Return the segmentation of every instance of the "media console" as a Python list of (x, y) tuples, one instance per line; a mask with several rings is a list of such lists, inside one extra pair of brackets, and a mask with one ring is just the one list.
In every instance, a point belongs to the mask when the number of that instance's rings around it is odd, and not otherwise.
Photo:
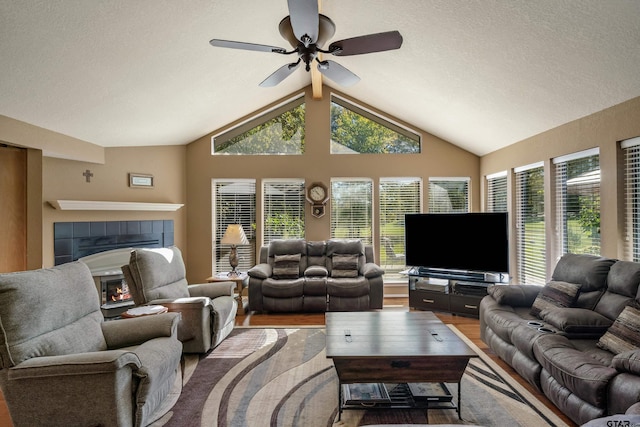
[(487, 293), (487, 287), (491, 284), (508, 282), (508, 275), (496, 273), (453, 271), (415, 267), (409, 270), (409, 304), (411, 308), (432, 311), (444, 311), (460, 315), (479, 317), (479, 302)]

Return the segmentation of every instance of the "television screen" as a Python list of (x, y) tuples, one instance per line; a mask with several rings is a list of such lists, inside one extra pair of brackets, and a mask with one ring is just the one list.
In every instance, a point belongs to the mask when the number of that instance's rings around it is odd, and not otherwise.
[(467, 213), (449, 214), (405, 214), (405, 225), (406, 265), (414, 267), (419, 267), (452, 270), (507, 273), (509, 261), (508, 238), (508, 213)]

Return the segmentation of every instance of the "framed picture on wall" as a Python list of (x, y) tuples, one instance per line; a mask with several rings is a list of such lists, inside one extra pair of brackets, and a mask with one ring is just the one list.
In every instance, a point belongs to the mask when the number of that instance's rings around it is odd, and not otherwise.
[(153, 175), (133, 173), (129, 173), (129, 187), (146, 188), (154, 188), (154, 179)]

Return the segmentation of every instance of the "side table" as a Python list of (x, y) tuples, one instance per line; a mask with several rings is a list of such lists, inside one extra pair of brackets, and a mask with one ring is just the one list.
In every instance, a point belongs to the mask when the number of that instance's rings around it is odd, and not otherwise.
[(218, 273), (206, 279), (207, 282), (218, 282), (231, 281), (236, 283), (236, 300), (238, 304), (237, 315), (244, 315), (248, 309), (248, 300), (244, 298), (243, 294), (243, 290), (248, 287), (249, 279), (247, 273), (241, 273), (229, 275), (230, 274), (225, 272), (223, 273)]

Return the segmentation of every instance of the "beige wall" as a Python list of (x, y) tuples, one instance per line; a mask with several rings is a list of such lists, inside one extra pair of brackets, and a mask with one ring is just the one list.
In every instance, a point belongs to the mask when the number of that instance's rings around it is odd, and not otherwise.
[[(378, 198), (377, 189), (380, 177), (420, 177), (423, 181), (423, 201), (427, 201), (428, 177), (458, 176), (471, 177), (471, 192), (472, 210), (479, 210), (479, 157), (422, 131), (422, 153), (407, 155), (333, 155), (329, 154), (330, 124), (330, 88), (325, 87), (323, 100), (312, 100), (310, 86), (306, 91), (306, 131), (305, 154), (296, 156), (211, 156), (211, 137), (233, 126), (217, 130), (191, 143), (187, 149), (187, 173), (188, 199), (187, 230), (190, 258), (188, 268), (190, 282), (202, 280), (211, 274), (213, 268), (212, 255), (212, 180), (218, 178), (251, 178), (256, 179), (258, 205), (256, 210), (261, 211), (261, 178), (302, 178), (308, 183), (319, 181), (329, 186), (331, 177), (361, 177), (372, 178), (374, 183), (374, 205)], [(307, 204), (306, 225), (306, 239), (311, 240), (326, 240), (330, 234), (330, 213), (321, 218), (312, 217)], [(375, 220), (378, 216), (377, 209), (374, 213), (374, 236), (376, 232)], [(262, 240), (258, 229), (258, 241)], [(377, 237), (374, 244), (379, 247)]]
[[(43, 160), (42, 216), (43, 254), (43, 263), (46, 268), (54, 264), (53, 245), (53, 226), (54, 222), (151, 220), (170, 219), (174, 220), (175, 236), (175, 244), (183, 249), (185, 260), (188, 260), (186, 226), (186, 180), (185, 174), (186, 146), (158, 146), (154, 147), (106, 148), (104, 164), (100, 164), (46, 157)], [(47, 202), (58, 199), (67, 200), (85, 200), (163, 203), (181, 203), (185, 206), (175, 212), (121, 211), (78, 211), (56, 210)], [(150, 189), (142, 188), (132, 188), (128, 186), (128, 176), (130, 172), (154, 175), (154, 187)], [(86, 182), (83, 173), (87, 168), (94, 174), (90, 182)]]
[[(553, 223), (554, 213), (551, 209), (553, 193), (551, 159), (560, 156), (592, 148), (598, 147), (600, 152), (601, 182), (601, 253), (605, 256), (624, 259), (624, 225), (622, 215), (624, 209), (622, 196), (623, 182), (623, 167), (619, 145), (619, 141), (640, 135), (640, 98), (636, 98), (597, 113), (563, 125), (482, 157), (481, 162), (481, 176), (502, 171), (509, 171), (510, 181), (513, 181), (513, 168), (541, 161), (545, 162), (545, 216), (547, 224), (547, 236), (551, 236), (554, 231)], [(549, 272), (555, 264), (555, 260), (550, 260), (549, 256), (554, 250), (551, 239), (547, 238), (547, 262)], [(516, 260), (512, 258), (512, 267)]]
[(12, 145), (41, 150), (45, 156), (56, 157), (98, 163), (104, 163), (104, 148), (94, 144), (36, 126), (1, 115), (0, 116), (0, 141), (5, 141)]

